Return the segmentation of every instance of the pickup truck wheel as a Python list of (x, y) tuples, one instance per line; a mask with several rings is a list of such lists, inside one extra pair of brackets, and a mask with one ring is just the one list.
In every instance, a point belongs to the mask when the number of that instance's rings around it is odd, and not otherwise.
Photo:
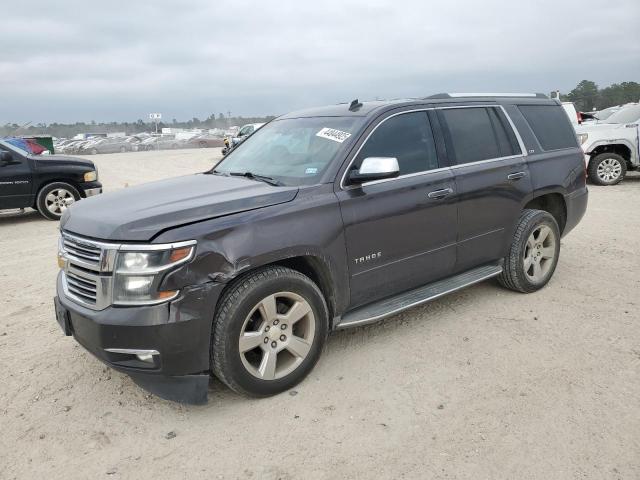
[(236, 392), (253, 396), (268, 396), (287, 390), (301, 381), (311, 370), (320, 356), (328, 331), (328, 311), (325, 300), (320, 290), (308, 277), (294, 270), (277, 266), (260, 269), (241, 278), (223, 295), (214, 318), (211, 351), (211, 362), (213, 371), (218, 378)]
[(52, 220), (59, 220), (66, 209), (77, 200), (80, 200), (80, 194), (76, 188), (69, 184), (61, 182), (56, 182), (44, 186), (37, 195), (36, 204), (38, 211), (46, 218)]
[(595, 184), (605, 186), (618, 184), (624, 177), (627, 170), (626, 160), (620, 155), (613, 153), (604, 152), (596, 156), (590, 160), (588, 168), (588, 175), (590, 180)]
[(521, 213), (509, 252), (504, 260), (503, 271), (497, 279), (503, 287), (519, 292), (526, 293), (537, 291), (546, 285), (554, 273), (559, 258), (560, 246), (560, 235), (557, 223), (553, 216), (546, 211), (527, 209)]

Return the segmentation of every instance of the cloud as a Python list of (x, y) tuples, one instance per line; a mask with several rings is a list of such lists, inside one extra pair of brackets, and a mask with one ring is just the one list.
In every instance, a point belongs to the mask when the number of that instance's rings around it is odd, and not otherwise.
[(291, 0), (251, 2), (242, 0), (230, 1), (81, 2), (74, 0), (53, 4), (44, 0), (28, 0), (5, 9), (0, 37), (0, 88), (3, 100), (0, 122), (26, 122), (133, 120), (146, 117), (148, 112), (161, 111), (165, 118), (205, 117), (212, 113), (231, 111), (235, 114), (277, 114), (304, 107), (347, 100), (422, 96), (441, 91), (567, 91), (585, 77), (601, 84), (640, 79), (640, 4), (635, 0), (602, 1), (592, 0), (517, 2), (503, 0), (430, 2), (418, 1), (337, 1), (303, 2)]

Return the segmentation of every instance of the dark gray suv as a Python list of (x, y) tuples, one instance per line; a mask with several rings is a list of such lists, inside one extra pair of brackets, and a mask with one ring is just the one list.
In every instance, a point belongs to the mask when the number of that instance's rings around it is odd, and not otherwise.
[(211, 373), (237, 392), (258, 396), (277, 394), (301, 381), (316, 364), (329, 331), (366, 324), (494, 276), (508, 289), (528, 293), (540, 289), (551, 279), (559, 258), (560, 238), (576, 226), (586, 210), (585, 164), (573, 130), (560, 104), (539, 94), (462, 96), (442, 94), (422, 99), (343, 104), (291, 113), (277, 118), (256, 132), (211, 171), (152, 183), (89, 199), (73, 206), (62, 219), (59, 258), (61, 269), (57, 282), (56, 315), (63, 330), (109, 366), (129, 374), (139, 384), (162, 397), (185, 402), (205, 402)]

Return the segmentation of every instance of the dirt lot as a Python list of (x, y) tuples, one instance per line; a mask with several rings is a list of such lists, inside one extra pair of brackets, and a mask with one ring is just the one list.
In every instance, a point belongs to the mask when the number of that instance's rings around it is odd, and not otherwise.
[[(294, 391), (261, 401), (239, 397), (214, 380), (211, 384), (209, 405), (197, 407), (176, 405), (146, 394), (127, 377), (103, 366), (70, 338), (64, 337), (53, 317), (52, 300), (55, 288), (57, 224), (43, 219), (35, 212), (0, 216), (0, 478), (272, 478), (297, 478), (578, 479), (640, 479), (640, 217), (640, 176), (634, 176), (615, 188), (592, 187), (588, 213), (579, 227), (562, 242), (561, 262), (553, 279), (546, 289), (530, 296), (508, 292), (489, 281), (372, 326), (333, 335), (315, 371)], [(216, 149), (95, 156), (103, 183), (109, 190), (161, 178), (204, 170), (219, 156)]]

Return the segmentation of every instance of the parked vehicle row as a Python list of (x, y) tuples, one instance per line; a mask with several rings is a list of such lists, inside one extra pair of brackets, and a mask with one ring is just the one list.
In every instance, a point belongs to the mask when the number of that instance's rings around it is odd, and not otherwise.
[(209, 134), (197, 135), (187, 139), (177, 138), (175, 134), (157, 135), (142, 133), (137, 135), (117, 137), (109, 137), (99, 136), (82, 139), (57, 139), (54, 146), (57, 153), (82, 155), (90, 155), (110, 153), (122, 153), (134, 151), (143, 151), (188, 148), (199, 148), (224, 147), (223, 137)]

